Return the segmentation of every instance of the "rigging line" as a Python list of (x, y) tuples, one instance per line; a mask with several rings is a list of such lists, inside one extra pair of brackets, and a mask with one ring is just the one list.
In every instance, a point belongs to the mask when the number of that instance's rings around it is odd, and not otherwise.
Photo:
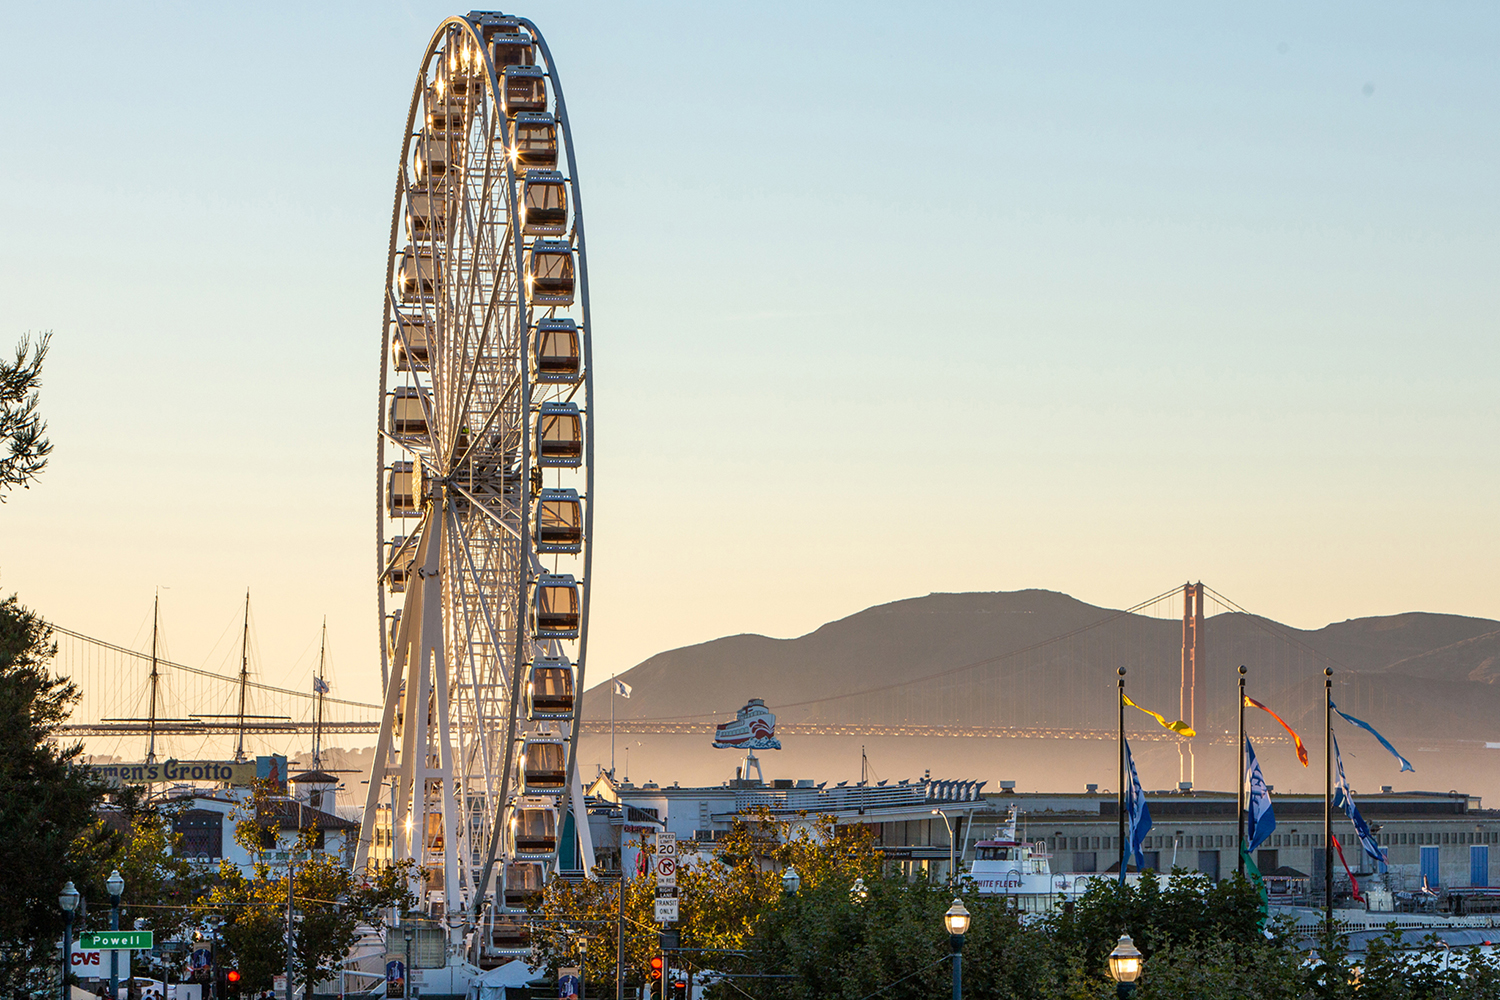
[[(1111, 613), (1108, 617), (1047, 639), (981, 660), (940, 671), (920, 677), (856, 691), (790, 703), (779, 703), (775, 707), (780, 710), (836, 701), (899, 689), (953, 675), (995, 663), (1039, 649), (1105, 625), (1132, 614), (1181, 589), (1175, 588), (1126, 609)], [(710, 717), (713, 713), (666, 717), (632, 718), (630, 722), (664, 722)]]
[(1353, 668), (1305, 643), (1294, 636), (1280, 630), (1281, 625), (1247, 610), (1205, 584), (1204, 589), (1224, 605), (1245, 616), (1254, 624), (1269, 634), (1299, 648), (1330, 665), (1349, 672), (1358, 672)]
[[(55, 623), (48, 622), (50, 626), (59, 633), (140, 659), (149, 660), (149, 655), (73, 631)], [(238, 677), (232, 677), (170, 661), (161, 658), (160, 665), (236, 685), (240, 683)], [(314, 696), (309, 693), (265, 684), (248, 680), (248, 687), (312, 700)], [(376, 710), (381, 710), (383, 706), (349, 700), (327, 697), (326, 702)]]

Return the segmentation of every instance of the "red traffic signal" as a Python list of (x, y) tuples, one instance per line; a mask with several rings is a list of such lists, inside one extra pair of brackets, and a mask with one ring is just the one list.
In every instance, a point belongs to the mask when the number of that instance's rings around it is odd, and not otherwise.
[(240, 981), (242, 975), (235, 969), (231, 969), (227, 971), (225, 978), (228, 983), (236, 983)]
[(650, 959), (651, 973), (651, 977), (653, 981), (660, 980), (663, 974), (664, 961), (663, 956), (654, 956)]

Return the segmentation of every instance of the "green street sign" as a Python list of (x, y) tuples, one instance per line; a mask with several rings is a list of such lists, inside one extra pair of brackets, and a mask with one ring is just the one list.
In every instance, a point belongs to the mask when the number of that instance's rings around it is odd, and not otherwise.
[(154, 943), (154, 931), (100, 931), (80, 933), (78, 941), (79, 950), (152, 950)]

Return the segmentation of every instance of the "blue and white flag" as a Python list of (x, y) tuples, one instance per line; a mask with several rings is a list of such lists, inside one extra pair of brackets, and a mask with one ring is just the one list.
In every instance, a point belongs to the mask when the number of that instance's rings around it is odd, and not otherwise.
[(313, 681), (313, 689), (315, 694), (328, 694), (330, 690), (329, 686), (323, 678), (314, 676)]
[(632, 686), (616, 678), (613, 682), (615, 694), (626, 699), (631, 698)]
[(1381, 847), (1352, 799), (1342, 763), (1336, 738), (1333, 738), (1333, 747), (1335, 766), (1335, 785), (1333, 803), (1335, 807), (1342, 808), (1353, 827), (1365, 853), (1381, 866), (1383, 872), (1387, 860), (1386, 851)]
[[(1140, 783), (1127, 740), (1124, 744), (1128, 781), (1124, 797), (1124, 808), (1126, 820), (1126, 841), (1134, 857), (1137, 870), (1143, 868), (1145, 861), (1143, 850), (1145, 838), (1152, 826), (1152, 822), (1147, 805), (1144, 791)], [(1125, 883), (1127, 864), (1122, 844), (1122, 858), (1120, 874), (1120, 883)]]
[(1251, 743), (1247, 737), (1246, 742), (1246, 774), (1248, 814), (1247, 851), (1252, 851), (1269, 838), (1276, 825), (1270, 794)]
[(1398, 752), (1388, 740), (1368, 723), (1342, 712), (1330, 701), (1329, 706), (1346, 721), (1370, 733), (1392, 754), (1401, 762), (1401, 771), (1414, 771), (1414, 768), (1408, 760)]

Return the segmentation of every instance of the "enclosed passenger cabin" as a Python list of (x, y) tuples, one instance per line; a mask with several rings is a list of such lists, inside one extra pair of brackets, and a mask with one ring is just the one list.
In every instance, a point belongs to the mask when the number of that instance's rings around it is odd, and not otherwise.
[(582, 374), (581, 338), (576, 324), (572, 319), (548, 318), (537, 321), (533, 338), (536, 379), (542, 382), (569, 383), (576, 382)]
[(428, 411), (430, 396), (428, 391), (414, 386), (398, 386), (393, 391), (388, 413), (389, 419), (388, 430), (394, 437), (425, 437), (429, 434)]
[(441, 134), (435, 135), (429, 132), (418, 136), (412, 145), (413, 179), (417, 186), (440, 186), (441, 180), (447, 173), (451, 154), (457, 151), (457, 143), (448, 141)]
[(463, 131), (466, 109), (462, 96), (448, 89), (439, 82), (426, 89), (424, 105), (427, 129), (433, 133), (456, 133)]
[(512, 807), (508, 832), (510, 840), (511, 852), (514, 856), (550, 856), (556, 851), (558, 844), (558, 824), (556, 807), (548, 800), (537, 797), (528, 797), (520, 800)]
[(565, 747), (559, 738), (533, 736), (526, 739), (522, 753), (521, 767), (523, 778), (523, 789), (525, 794), (560, 794), (565, 787), (567, 775), (567, 767)]
[(411, 187), (407, 193), (404, 219), (409, 241), (418, 242), (444, 239), (446, 234), (446, 198), (440, 193), (435, 193), (427, 187)]
[(532, 938), (530, 925), (519, 920), (496, 918), (491, 933), (492, 949), (494, 953), (510, 956), (523, 956), (531, 954)]
[(573, 672), (567, 659), (544, 657), (536, 660), (532, 665), (526, 693), (527, 699), (528, 719), (568, 719), (573, 717), (575, 702), (575, 690)]
[(538, 113), (547, 111), (548, 101), (545, 73), (539, 66), (511, 65), (503, 68), (502, 98), (504, 114), (508, 117), (523, 113)]
[(491, 35), (488, 43), (492, 60), (497, 72), (502, 73), (507, 66), (533, 66), (535, 61), (533, 41), (529, 35), (518, 31), (507, 33)]
[(523, 232), (527, 235), (561, 235), (566, 232), (568, 217), (566, 185), (562, 174), (554, 170), (528, 170), (525, 175), (522, 202)]
[(565, 574), (543, 574), (536, 580), (534, 596), (534, 636), (539, 639), (574, 639), (578, 636), (581, 617), (579, 591), (573, 576)]
[[(385, 543), (385, 557), (384, 562), (389, 589), (393, 593), (403, 593), (415, 560), (420, 538), (420, 534), (413, 534), (408, 542), (408, 537), (404, 535), (396, 536)], [(397, 622), (399, 622), (399, 611), (397, 611)]]
[(396, 318), (397, 328), (392, 340), (392, 359), (394, 367), (399, 372), (414, 371), (424, 372), (428, 370), (429, 356), (429, 347), (428, 324), (419, 316), (414, 317), (399, 313)]
[(580, 497), (575, 489), (543, 489), (539, 495), (534, 536), (536, 550), (541, 553), (577, 553), (581, 551), (583, 535), (583, 514)]
[(413, 302), (434, 296), (436, 283), (441, 280), (441, 262), (435, 258), (431, 244), (419, 247), (409, 243), (401, 252), (397, 263), (396, 276), (401, 298), (405, 302)]
[(583, 430), (581, 412), (575, 403), (543, 403), (540, 409), (537, 420), (537, 440), (536, 451), (538, 463), (542, 466), (553, 467), (576, 467), (581, 465), (583, 456)]
[(515, 123), (515, 145), (512, 153), (517, 171), (536, 169), (545, 170), (556, 170), (558, 162), (558, 146), (555, 119), (549, 114), (528, 113), (516, 115)]
[(541, 896), (544, 883), (544, 869), (542, 864), (535, 862), (513, 862), (505, 865), (504, 880), (504, 906), (514, 908), (524, 908)]
[(529, 299), (533, 305), (571, 305), (574, 300), (575, 282), (574, 263), (571, 244), (566, 241), (537, 239), (533, 244), (528, 256), (527, 275), (527, 286)]
[(386, 486), (386, 504), (389, 515), (393, 517), (405, 517), (419, 515), (422, 497), (422, 471), (420, 462), (398, 461), (387, 467)]
[(402, 614), (402, 609), (396, 608), (387, 618), (387, 655), (393, 659), (396, 651)]
[(447, 70), (446, 81), (446, 90), (458, 95), (467, 95), (475, 82), (474, 78), (483, 69), (483, 63), (477, 46), (471, 38), (465, 34), (459, 33), (451, 37), (445, 53)]

